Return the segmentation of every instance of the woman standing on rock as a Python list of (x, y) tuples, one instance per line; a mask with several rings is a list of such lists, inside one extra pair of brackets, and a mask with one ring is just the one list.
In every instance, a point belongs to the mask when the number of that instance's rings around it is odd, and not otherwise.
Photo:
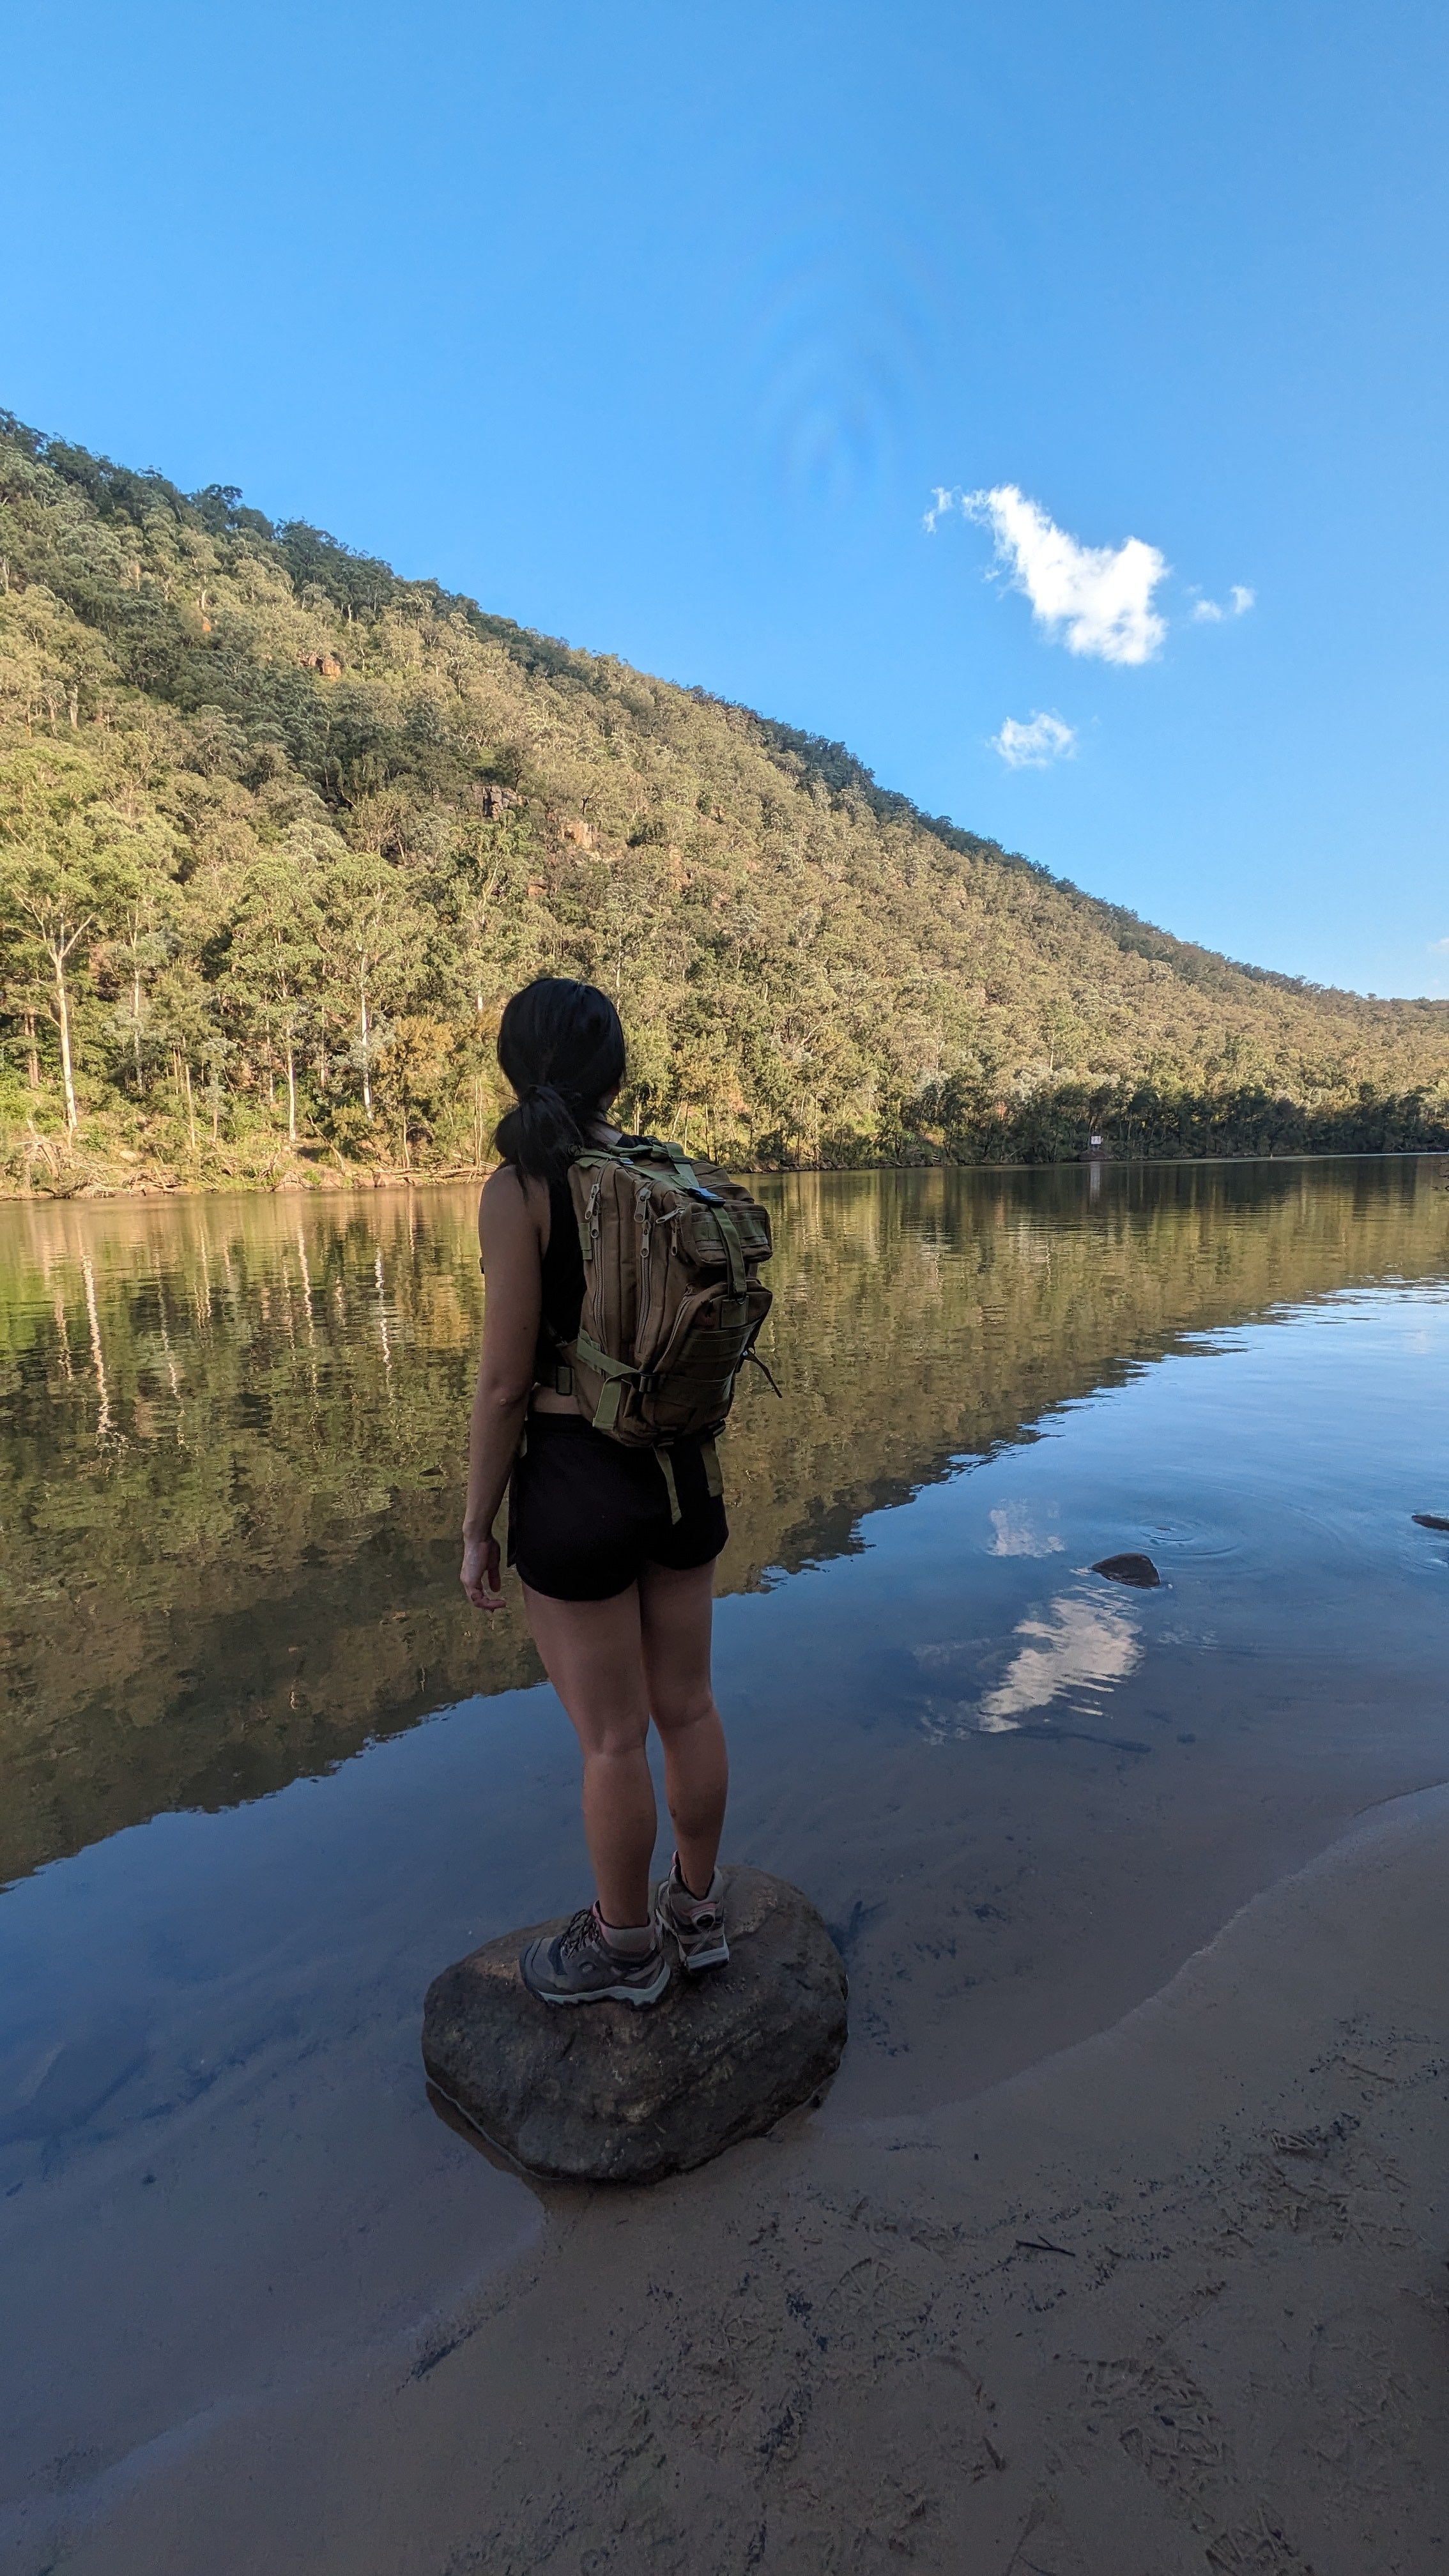
[[(583, 1816), (598, 1895), (554, 1940), (532, 1942), (520, 1961), (525, 1984), (545, 2003), (655, 2003), (669, 1982), (668, 1939), (688, 1971), (728, 1960), (718, 1852), (727, 1793), (727, 1749), (710, 1679), (713, 1570), (728, 1533), (711, 1439), (652, 1432), (662, 1378), (630, 1364), (638, 1338), (613, 1355), (580, 1327), (587, 1287), (592, 1332), (604, 1338), (599, 1193), (607, 1181), (614, 1209), (637, 1194), (646, 1212), (642, 1264), (648, 1305), (650, 1226), (673, 1247), (692, 1223), (730, 1236), (728, 1289), (744, 1280), (730, 1202), (754, 1205), (728, 1182), (713, 1191), (677, 1150), (622, 1136), (607, 1115), (626, 1073), (623, 1028), (609, 998), (585, 983), (543, 977), (513, 997), (502, 1016), (497, 1056), (518, 1101), (496, 1131), (502, 1161), (480, 1196), (479, 1238), (487, 1295), (482, 1357), (473, 1411), (461, 1584), (476, 1607), (500, 1608), (500, 1552), (493, 1526), (510, 1485), (510, 1556), (522, 1581), (528, 1627), (583, 1749)], [(645, 1744), (651, 1717), (661, 1737), (677, 1853), (651, 1911), (649, 1878), (657, 1815)], [(715, 1390), (722, 1420), (751, 1329)], [(580, 1161), (600, 1182), (587, 1201), (569, 1179)], [(752, 1314), (770, 1301), (751, 1277)], [(715, 1284), (715, 1307), (730, 1307), (722, 1277)], [(671, 1234), (659, 1217), (677, 1199)]]

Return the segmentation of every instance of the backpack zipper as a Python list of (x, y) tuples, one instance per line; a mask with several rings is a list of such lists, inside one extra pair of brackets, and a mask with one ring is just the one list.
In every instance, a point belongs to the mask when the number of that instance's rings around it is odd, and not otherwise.
[(635, 1327), (634, 1355), (636, 1363), (645, 1344), (649, 1325), (653, 1220), (653, 1194), (647, 1182), (639, 1185), (638, 1210), (640, 1229), (640, 1254), (638, 1308)]
[(601, 1236), (599, 1218), (599, 1209), (602, 1175), (596, 1172), (590, 1191), (585, 1212), (590, 1238), (589, 1267), (592, 1271), (593, 1324), (597, 1332), (602, 1323), (601, 1298)]

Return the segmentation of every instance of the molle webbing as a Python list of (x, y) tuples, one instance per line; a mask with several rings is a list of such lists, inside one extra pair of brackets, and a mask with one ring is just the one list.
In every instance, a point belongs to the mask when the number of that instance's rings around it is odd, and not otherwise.
[[(625, 1446), (655, 1448), (677, 1518), (672, 1445), (705, 1440), (724, 1424), (740, 1373), (772, 1301), (758, 1274), (772, 1250), (768, 1215), (722, 1168), (655, 1139), (626, 1136), (613, 1145), (587, 1148), (569, 1167), (569, 1192), (584, 1270), (583, 1307), (576, 1335), (541, 1354), (543, 1380), (569, 1392), (592, 1427)], [(712, 1449), (705, 1461), (707, 1479), (719, 1479)]]

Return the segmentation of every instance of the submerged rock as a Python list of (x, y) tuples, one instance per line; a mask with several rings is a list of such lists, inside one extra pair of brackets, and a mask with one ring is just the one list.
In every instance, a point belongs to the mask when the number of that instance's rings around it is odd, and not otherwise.
[(1144, 1554), (1128, 1552), (1109, 1557), (1094, 1564), (1091, 1570), (1111, 1580), (1139, 1588), (1157, 1588), (1162, 1580), (1154, 1562)]
[(1415, 1524), (1438, 1531), (1449, 1531), (1449, 1517), (1432, 1513), (1416, 1513), (1412, 1515)]
[(688, 1980), (677, 1965), (660, 2003), (645, 2010), (617, 2002), (547, 2007), (527, 1992), (518, 1973), (518, 1956), (531, 1938), (563, 1929), (563, 1920), (510, 1933), (451, 1965), (434, 1980), (425, 2001), (422, 2052), (429, 2077), (487, 2138), (532, 2172), (552, 2178), (643, 2183), (694, 2168), (806, 2102), (834, 2074), (845, 2044), (847, 1979), (841, 1959), (814, 1907), (791, 1885), (753, 1868), (725, 1870), (729, 1964)]

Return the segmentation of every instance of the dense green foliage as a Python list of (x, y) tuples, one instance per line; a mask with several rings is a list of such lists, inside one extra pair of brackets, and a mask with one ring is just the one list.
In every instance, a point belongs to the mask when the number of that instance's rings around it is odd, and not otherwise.
[(749, 1164), (1078, 1156), (1096, 1124), (1119, 1154), (1408, 1146), (1449, 1141), (1449, 1004), (1365, 1001), (1250, 970), (1176, 940), (882, 791), (844, 749), (522, 630), (427, 582), (408, 582), (300, 522), (274, 527), (226, 487), (191, 495), (0, 419), (0, 1174), (11, 1187), (71, 1190), (131, 1178), (279, 1180), (293, 1172), (477, 1166), (502, 1103), (491, 1044), (502, 999), (535, 971), (581, 972), (619, 995), (632, 1046), (629, 1115)]

